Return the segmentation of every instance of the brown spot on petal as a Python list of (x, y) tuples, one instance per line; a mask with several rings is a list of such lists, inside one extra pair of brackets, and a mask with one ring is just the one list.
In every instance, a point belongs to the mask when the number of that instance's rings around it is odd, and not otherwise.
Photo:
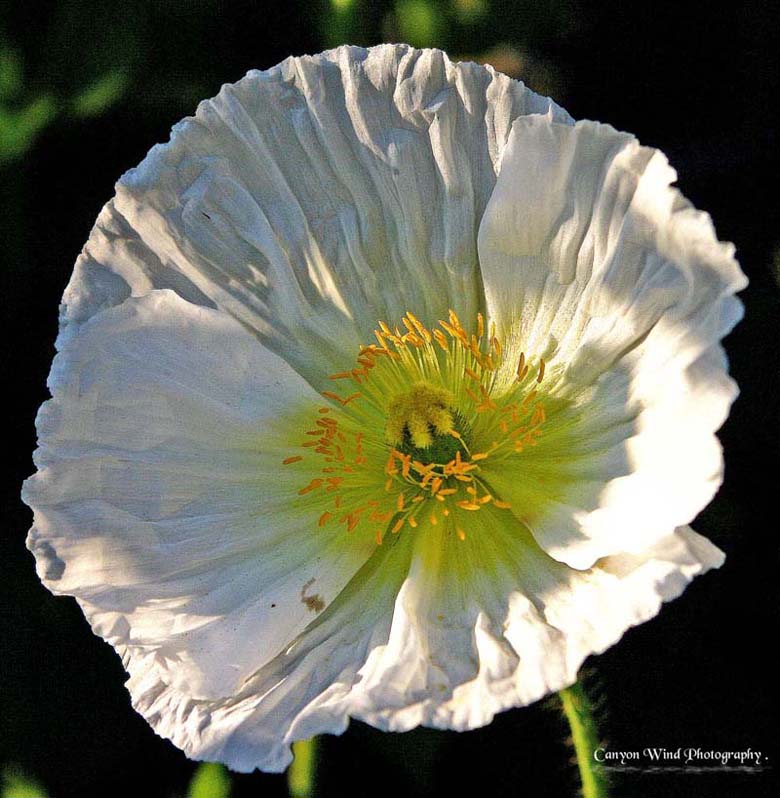
[(306, 606), (310, 610), (316, 613), (321, 612), (325, 607), (325, 601), (317, 593), (311, 596), (307, 595), (307, 591), (315, 581), (315, 578), (311, 578), (301, 589), (301, 600)]

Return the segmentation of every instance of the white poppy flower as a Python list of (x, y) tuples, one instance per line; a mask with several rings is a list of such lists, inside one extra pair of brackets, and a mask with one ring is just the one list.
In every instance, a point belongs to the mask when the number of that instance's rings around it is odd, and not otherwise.
[(735, 295), (746, 283), (729, 245), (718, 243), (708, 216), (693, 209), (670, 184), (676, 177), (662, 154), (603, 124), (572, 121), (563, 109), (488, 67), (452, 63), (442, 52), (390, 45), (295, 58), (226, 87), (119, 181), (116, 196), (102, 211), (64, 295), (57, 355), (49, 378), (52, 399), (39, 412), (38, 473), (26, 483), (25, 499), (36, 511), (29, 544), (47, 588), (76, 597), (95, 631), (118, 649), (128, 673), (133, 706), (190, 757), (221, 761), (239, 771), (285, 769), (291, 741), (345, 730), (350, 716), (390, 731), (423, 725), (464, 730), (572, 683), (585, 656), (614, 644), (628, 627), (651, 618), (696, 575), (721, 564), (723, 553), (687, 526), (715, 493), (722, 479), (722, 451), (715, 436), (736, 394), (719, 341), (741, 317)]

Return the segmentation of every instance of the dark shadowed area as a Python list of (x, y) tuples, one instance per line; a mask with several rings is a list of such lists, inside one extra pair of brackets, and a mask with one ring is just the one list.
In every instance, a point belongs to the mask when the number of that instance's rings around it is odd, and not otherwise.
[[(743, 293), (747, 317), (725, 343), (742, 394), (721, 434), (727, 465), (725, 485), (694, 526), (727, 552), (726, 566), (695, 581), (684, 595), (603, 655), (589, 659), (587, 684), (602, 695), (601, 731), (613, 750), (636, 751), (650, 746), (762, 751), (771, 761), (761, 773), (619, 774), (613, 795), (646, 798), (661, 796), (769, 796), (777, 793), (777, 657), (768, 650), (778, 630), (778, 520), (777, 499), (780, 243), (780, 144), (775, 120), (780, 89), (778, 5), (769, 3), (689, 4), (508, 0), (275, 0), (271, 2), (54, 0), (3, 4), (0, 10), (0, 218), (2, 333), (1, 375), (8, 425), (3, 436), (0, 673), (0, 756), (4, 795), (185, 797), (197, 765), (155, 734), (130, 706), (121, 663), (111, 648), (92, 634), (74, 599), (54, 598), (40, 585), (24, 542), (32, 515), (19, 499), (20, 482), (32, 473), (36, 408), (48, 397), (45, 384), (54, 350), (58, 304), (76, 258), (102, 205), (113, 195), (113, 183), (201, 101), (253, 68), (268, 68), (291, 54), (313, 53), (344, 42), (364, 45), (401, 40), (445, 48), (452, 57), (487, 61), (561, 103), (575, 117), (605, 121), (664, 151), (679, 174), (678, 186), (690, 200), (713, 216), (720, 239), (733, 241), (752, 285)], [(343, 737), (323, 740), (317, 795), (342, 798), (390, 793), (401, 796), (574, 796), (578, 779), (565, 740), (569, 732), (554, 697), (529, 708), (504, 712), (489, 727), (461, 734), (423, 729), (391, 736), (355, 722)], [(284, 775), (231, 775), (232, 798), (288, 795)]]

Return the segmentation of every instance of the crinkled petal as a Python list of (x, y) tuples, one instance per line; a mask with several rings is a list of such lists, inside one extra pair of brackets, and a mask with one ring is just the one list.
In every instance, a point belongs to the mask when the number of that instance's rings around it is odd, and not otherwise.
[[(563, 126), (544, 116), (534, 116), (516, 120), (503, 155), (499, 178), (479, 230), (479, 254), (489, 312), (513, 352), (523, 350), (530, 361), (543, 357), (547, 362), (545, 390), (553, 396), (570, 400), (578, 416), (577, 469), (589, 471), (590, 477), (571, 480), (571, 492), (551, 498), (536, 517), (526, 518), (540, 544), (556, 558), (584, 569), (601, 557), (624, 550), (640, 551), (693, 519), (714, 494), (722, 479), (722, 452), (714, 435), (736, 394), (719, 341), (741, 317), (743, 307), (734, 294), (747, 284), (728, 244), (718, 243), (709, 216), (696, 210), (669, 184), (677, 178), (661, 152), (640, 146), (633, 137), (592, 121)], [(613, 433), (622, 427), (625, 439), (616, 446)]]
[(192, 757), (223, 761), (236, 770), (282, 770), (291, 762), (290, 743), (321, 733), (342, 733), (353, 716), (385, 730), (403, 731), (421, 725), (464, 730), (488, 724), (498, 711), (532, 702), (574, 682), (583, 659), (614, 644), (628, 628), (656, 616), (662, 603), (678, 596), (693, 577), (723, 563), (722, 552), (688, 528), (681, 528), (641, 555), (624, 554), (604, 559), (587, 571), (575, 571), (543, 554), (519, 523), (491, 528), (488, 522), (473, 533), (491, 532), (491, 539), (460, 542), (433, 527), (415, 541), (404, 535), (379, 550), (336, 602), (284, 652), (249, 679), (240, 693), (217, 702), (194, 700), (166, 684), (154, 663), (130, 657), (130, 688), (135, 705), (161, 734), (170, 738)]
[(52, 398), (39, 412), (38, 473), (26, 483), (24, 497), (36, 513), (28, 544), (36, 557), (40, 576), (51, 591), (77, 596), (96, 631), (115, 646), (153, 653), (171, 683), (193, 696), (214, 697), (233, 693), (247, 676), (284, 649), (343, 589), (375, 547), (317, 526), (317, 507), (293, 502), (301, 479), (306, 484), (305, 464), (291, 476), (281, 464), (299, 439), (279, 427), (280, 415), (295, 415), (296, 406), (315, 414), (319, 399), (305, 381), (227, 314), (189, 304), (170, 291), (156, 291), (98, 314), (65, 344), (55, 360), (50, 379)]
[(375, 706), (362, 710), (357, 717), (386, 729), (399, 731), (422, 725), (463, 730), (488, 724), (498, 711), (530, 703), (575, 681), (584, 658), (612, 646), (628, 628), (654, 617), (663, 602), (677, 597), (694, 576), (721, 565), (724, 555), (708, 541), (685, 527), (638, 555), (619, 555), (603, 560), (587, 571), (577, 571), (545, 555), (519, 523), (511, 524), (498, 512), (473, 524), (463, 543), (438, 526), (419, 539), (417, 555), (396, 603), (390, 639), (370, 678)]
[(168, 683), (164, 666), (154, 655), (144, 656), (129, 650), (125, 652), (126, 666), (131, 676), (128, 685), (135, 708), (146, 717), (158, 734), (170, 739), (191, 758), (222, 762), (235, 771), (248, 772), (256, 768), (281, 773), (292, 761), (291, 743), (324, 733), (342, 734), (352, 716), (358, 716), (360, 709), (381, 705), (382, 695), (367, 695), (364, 686), (381, 658), (393, 621), (393, 605), (409, 568), (411, 547), (401, 538), (398, 545), (381, 547), (334, 602), (287, 649), (248, 678), (239, 692), (215, 701), (196, 699)]
[(439, 50), (415, 50), (402, 44), (369, 48), (343, 47), (320, 55), (292, 58), (265, 72), (254, 71), (199, 106), (196, 115), (175, 126), (170, 143), (153, 148), (143, 163), (119, 180), (116, 196), (102, 212), (63, 299), (66, 333), (102, 307), (155, 288), (171, 288), (190, 301), (225, 309), (258, 334), (263, 342), (317, 386), (326, 374), (344, 369), (379, 318), (397, 319), (411, 307), (423, 318), (437, 319), (452, 306), (470, 318), (483, 304), (476, 252), (476, 232), (496, 179), (497, 163), (514, 119), (524, 114), (546, 112), (565, 123), (569, 116), (551, 102), (488, 67), (452, 62)]

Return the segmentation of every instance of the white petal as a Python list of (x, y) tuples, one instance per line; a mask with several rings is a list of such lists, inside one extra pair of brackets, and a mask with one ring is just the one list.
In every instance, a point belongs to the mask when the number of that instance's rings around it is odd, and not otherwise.
[(140, 166), (119, 180), (116, 198), (103, 210), (63, 299), (66, 331), (102, 307), (155, 288), (171, 288), (186, 299), (226, 310), (258, 333), (262, 340), (315, 385), (324, 375), (345, 369), (379, 318), (396, 319), (412, 308), (422, 319), (438, 319), (452, 306), (469, 319), (483, 304), (476, 252), (476, 229), (495, 182), (497, 164), (513, 120), (523, 114), (545, 112), (566, 123), (570, 117), (551, 102), (486, 66), (451, 63), (442, 51), (418, 51), (403, 45), (385, 45), (367, 50), (346, 46), (315, 57), (292, 58), (265, 72), (254, 71), (199, 106), (196, 116), (175, 126), (170, 143), (154, 148)]
[[(706, 540), (684, 527), (640, 555), (619, 555), (602, 561), (588, 571), (576, 571), (549, 558), (510, 524), (473, 529), (464, 543), (453, 539), (425, 540), (424, 547), (438, 546), (442, 568), (435, 573), (418, 557), (396, 604), (390, 640), (380, 661), (376, 664), (365, 689), (375, 688), (372, 706), (361, 710), (357, 717), (386, 729), (402, 731), (420, 724), (462, 730), (488, 724), (500, 710), (528, 704), (575, 681), (583, 659), (614, 644), (629, 627), (646, 621), (658, 613), (662, 603), (678, 596), (693, 577), (723, 563), (722, 553)], [(484, 538), (469, 549), (469, 539), (480, 534), (492, 534), (493, 557), (485, 557)]]
[[(289, 744), (323, 732), (341, 733), (353, 716), (385, 730), (403, 731), (421, 725), (463, 730), (487, 724), (498, 711), (530, 703), (573, 682), (584, 658), (615, 643), (627, 628), (655, 616), (663, 602), (677, 597), (693, 577), (721, 564), (723, 555), (710, 543), (685, 527), (641, 555), (615, 555), (587, 572), (573, 571), (503, 531), (495, 542), (502, 558), (498, 568), (485, 568), (481, 558), (467, 564), (472, 574), (463, 584), (446, 576), (448, 570), (430, 571), (429, 552), (418, 551), (409, 563), (414, 544), (402, 535), (395, 546), (386, 546), (366, 565), (347, 590), (286, 652), (252, 676), (238, 695), (218, 702), (192, 700), (166, 684), (154, 662), (130, 654), (130, 688), (135, 705), (163, 736), (169, 737), (192, 757), (223, 761), (236, 770), (283, 770), (291, 760)], [(470, 557), (467, 542), (421, 539), (423, 548), (442, 543), (441, 562)]]
[(511, 348), (524, 350), (528, 358), (543, 356), (548, 361), (546, 384), (555, 395), (572, 397), (588, 418), (579, 431), (592, 451), (605, 451), (604, 441), (621, 424), (627, 432), (618, 457), (612, 440), (609, 461), (624, 466), (611, 472), (606, 460), (593, 461), (591, 483), (572, 483), (572, 496), (549, 504), (546, 516), (529, 521), (538, 540), (555, 558), (584, 569), (601, 557), (626, 549), (640, 551), (692, 519), (712, 497), (722, 478), (722, 452), (714, 435), (736, 394), (718, 342), (742, 316), (742, 305), (733, 295), (747, 283), (733, 256), (733, 246), (717, 242), (709, 216), (695, 210), (670, 184), (676, 177), (662, 153), (639, 145), (633, 137), (589, 121), (567, 127), (538, 116), (516, 120), (503, 157), (499, 179), (480, 226), (479, 251), (489, 311)]
[(281, 773), (291, 762), (290, 744), (323, 733), (341, 734), (347, 727), (350, 716), (358, 716), (360, 709), (383, 699), (366, 695), (366, 684), (388, 641), (396, 596), (409, 567), (410, 547), (403, 540), (399, 546), (383, 546), (329, 608), (279, 656), (250, 676), (237, 694), (215, 701), (195, 699), (167, 682), (165, 665), (155, 656), (132, 650), (125, 651), (126, 666), (131, 675), (128, 685), (135, 708), (142, 713), (159, 734), (170, 739), (192, 758), (223, 762), (236, 771), (247, 772), (256, 768)]
[(167, 669), (167, 680), (195, 697), (232, 694), (247, 676), (284, 649), (344, 587), (375, 547), (351, 538), (346, 546), (343, 533), (318, 528), (316, 506), (290, 507), (290, 495), (309, 480), (304, 468), (290, 473), (280, 464), (295, 443), (276, 432), (280, 414), (321, 404), (308, 384), (227, 314), (191, 305), (169, 291), (156, 291), (98, 314), (64, 345), (53, 366), (50, 383), (53, 398), (39, 412), (38, 473), (25, 484), (25, 500), (35, 509), (35, 523), (28, 540), (42, 579), (52, 591), (77, 596), (96, 631), (114, 645), (152, 652)]

